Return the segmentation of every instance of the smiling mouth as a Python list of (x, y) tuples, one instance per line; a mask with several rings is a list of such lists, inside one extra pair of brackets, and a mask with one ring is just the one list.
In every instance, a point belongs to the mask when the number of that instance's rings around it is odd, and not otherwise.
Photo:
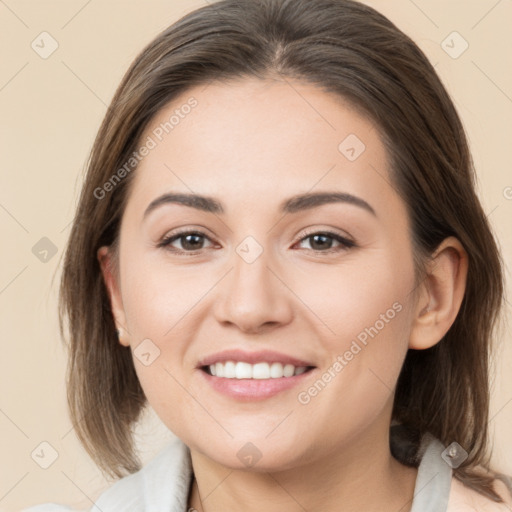
[(271, 379), (288, 378), (300, 375), (309, 371), (316, 367), (312, 366), (295, 366), (291, 364), (260, 362), (253, 364), (241, 361), (225, 361), (201, 367), (201, 370), (210, 375), (215, 377), (231, 379)]

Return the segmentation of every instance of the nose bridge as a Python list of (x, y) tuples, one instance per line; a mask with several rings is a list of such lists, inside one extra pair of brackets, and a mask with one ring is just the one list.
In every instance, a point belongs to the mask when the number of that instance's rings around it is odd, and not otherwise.
[(270, 249), (266, 247), (252, 236), (248, 236), (236, 246), (231, 262), (234, 270), (227, 277), (228, 281), (220, 299), (217, 303), (216, 313), (219, 321), (237, 324), (240, 329), (247, 331), (256, 331), (266, 324), (279, 324), (288, 322), (291, 318), (292, 314), (291, 296), (287, 289), (274, 274), (276, 265)]
[(233, 257), (234, 270), (232, 279), (234, 280), (233, 286), (238, 289), (240, 286), (243, 293), (245, 288), (251, 288), (251, 292), (253, 296), (271, 294), (271, 285), (269, 278), (269, 274), (271, 274), (272, 256), (267, 243), (265, 247), (261, 244), (252, 236), (247, 236), (235, 249), (236, 256)]

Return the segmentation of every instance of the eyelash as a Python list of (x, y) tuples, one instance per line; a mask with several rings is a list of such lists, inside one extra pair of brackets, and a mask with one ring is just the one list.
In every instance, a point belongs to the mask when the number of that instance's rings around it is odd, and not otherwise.
[[(307, 249), (310, 251), (320, 254), (331, 254), (346, 250), (357, 246), (355, 242), (341, 236), (335, 232), (330, 231), (313, 231), (301, 234), (302, 236), (297, 243), (301, 242), (316, 235), (323, 235), (333, 239), (340, 243), (342, 247), (334, 248), (330, 248), (326, 250), (321, 250)], [(185, 230), (173, 233), (163, 238), (157, 245), (158, 248), (163, 248), (178, 255), (193, 256), (197, 255), (203, 249), (199, 249), (194, 251), (187, 251), (170, 247), (171, 243), (188, 235), (194, 235), (204, 237), (211, 241), (207, 235), (201, 231), (189, 230)]]

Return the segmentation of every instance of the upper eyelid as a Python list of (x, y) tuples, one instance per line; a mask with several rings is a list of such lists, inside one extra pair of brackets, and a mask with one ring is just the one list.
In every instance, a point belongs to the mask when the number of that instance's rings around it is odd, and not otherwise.
[(333, 228), (329, 228), (323, 229), (314, 228), (310, 229), (306, 228), (307, 229), (301, 231), (299, 237), (300, 235), (299, 242), (305, 238), (312, 236), (316, 234), (326, 234), (329, 236), (336, 236), (341, 238), (349, 242), (355, 243), (355, 242), (350, 235), (339, 232)]
[[(169, 234), (164, 235), (158, 243), (159, 245), (163, 242), (168, 242), (169, 245), (171, 241), (175, 241), (188, 235), (193, 235), (193, 234), (201, 236), (209, 240), (213, 245), (216, 242), (206, 233), (199, 230), (191, 229), (189, 230), (179, 231), (175, 233)], [(186, 252), (192, 252), (191, 250)]]

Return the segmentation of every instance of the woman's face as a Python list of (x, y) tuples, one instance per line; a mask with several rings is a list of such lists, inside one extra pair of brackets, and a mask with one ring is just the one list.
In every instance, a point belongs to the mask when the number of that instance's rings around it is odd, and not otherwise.
[[(145, 145), (123, 217), (120, 236), (119, 293), (113, 299), (117, 323), (126, 329), (121, 343), (132, 346), (135, 367), (147, 399), (167, 427), (198, 453), (229, 467), (253, 467), (264, 470), (294, 467), (344, 450), (373, 450), (370, 440), (387, 440), (394, 389), (407, 348), (414, 310), (414, 270), (406, 207), (391, 185), (387, 155), (376, 127), (337, 97), (302, 82), (244, 80), (192, 88), (157, 115), (140, 141)], [(172, 198), (173, 193), (189, 199), (184, 203)]]

